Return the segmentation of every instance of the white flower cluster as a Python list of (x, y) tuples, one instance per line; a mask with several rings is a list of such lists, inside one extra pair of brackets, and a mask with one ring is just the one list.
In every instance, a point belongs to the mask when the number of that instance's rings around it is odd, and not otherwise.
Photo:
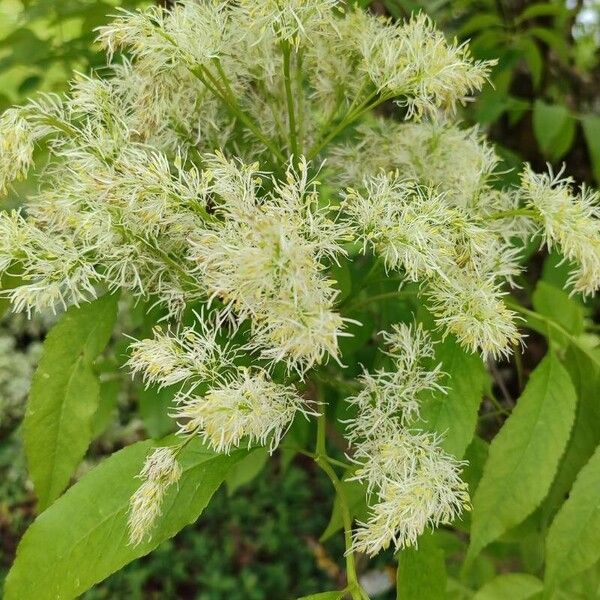
[(554, 175), (551, 170), (546, 174), (536, 174), (528, 166), (522, 174), (521, 193), (526, 205), (532, 208), (539, 217), (542, 227), (541, 233), (549, 249), (556, 245), (566, 258), (574, 264), (569, 283), (575, 291), (587, 295), (594, 295), (600, 288), (600, 194), (583, 187), (578, 196), (573, 192), (574, 183), (571, 178), (561, 178), (561, 173)]
[[(130, 367), (149, 384), (181, 386), (175, 414), (182, 436), (199, 436), (215, 450), (228, 452), (241, 444), (268, 444), (272, 451), (297, 413), (313, 414), (295, 385), (330, 358), (341, 362), (339, 344), (347, 320), (330, 270), (342, 260), (355, 259), (358, 249), (376, 254), (404, 280), (416, 283), (438, 326), (468, 349), (492, 358), (508, 354), (520, 339), (514, 316), (503, 301), (507, 285), (516, 283), (522, 265), (513, 240), (541, 233), (549, 246), (557, 246), (574, 265), (572, 287), (589, 295), (600, 287), (600, 261), (597, 195), (586, 191), (575, 197), (570, 181), (526, 171), (520, 187), (500, 190), (494, 175), (499, 159), (477, 129), (463, 129), (446, 121), (455, 108), (481, 88), (493, 63), (472, 61), (466, 46), (447, 41), (426, 16), (416, 15), (403, 25), (368, 13), (339, 0), (183, 0), (168, 10), (155, 7), (139, 12), (123, 12), (99, 34), (111, 60), (103, 76), (78, 76), (66, 97), (48, 96), (0, 116), (0, 193), (31, 169), (36, 145), (43, 144), (49, 152), (39, 191), (28, 198), (22, 211), (0, 212), (0, 274), (18, 272), (23, 284), (1, 293), (20, 311), (54, 310), (93, 299), (108, 290), (121, 290), (130, 297), (156, 300), (174, 327), (133, 344)], [(397, 450), (386, 476), (373, 481), (379, 497), (372, 523), (357, 534), (357, 545), (371, 552), (392, 540), (399, 545), (412, 542), (425, 523), (446, 522), (464, 501), (455, 463), (440, 450), (437, 439), (407, 429), (418, 411), (418, 390), (437, 389), (439, 369), (422, 369), (418, 360), (431, 351), (422, 328), (398, 329), (387, 335), (395, 370), (363, 375), (364, 391), (353, 400), (363, 418), (354, 422), (353, 440), (379, 465), (383, 454)], [(163, 479), (148, 475), (136, 500), (145, 519), (133, 521), (134, 540), (140, 540), (160, 509), (160, 500), (176, 469)], [(373, 117), (375, 107), (393, 100), (403, 121)], [(182, 326), (185, 307), (205, 305), (195, 327)]]
[(249, 447), (254, 444), (269, 445), (272, 453), (297, 413), (314, 414), (309, 407), (309, 402), (301, 397), (293, 385), (285, 385), (272, 381), (267, 371), (259, 367), (251, 368), (239, 365), (240, 359), (250, 354), (252, 348), (242, 345), (235, 346), (223, 341), (219, 323), (212, 318), (198, 315), (198, 321), (195, 328), (188, 327), (176, 334), (164, 333), (157, 329), (153, 338), (133, 343), (129, 366), (134, 373), (140, 373), (146, 383), (166, 386), (182, 384), (176, 399), (177, 407), (172, 416), (178, 421), (180, 434), (185, 438), (198, 435), (215, 451), (227, 453), (244, 443)]
[(442, 192), (401, 177), (397, 172), (388, 174), (381, 172), (364, 179), (361, 192), (348, 187), (345, 197), (345, 207), (359, 226), (359, 239), (382, 257), (388, 270), (402, 270), (408, 280), (424, 283), (423, 290), (437, 322), (472, 351), (480, 350), (484, 357), (505, 355), (520, 338), (512, 313), (502, 301), (503, 290), (497, 282), (519, 272), (517, 252), (496, 233), (485, 227), (485, 222), (467, 210), (452, 204)]
[(360, 524), (354, 534), (353, 549), (373, 555), (393, 543), (397, 550), (415, 543), (428, 526), (451, 523), (469, 504), (468, 486), (460, 480), (461, 464), (441, 449), (439, 438), (432, 434), (411, 430), (410, 426), (419, 413), (419, 394), (428, 390), (443, 390), (438, 382), (441, 374), (441, 364), (432, 369), (425, 368), (421, 361), (433, 358), (434, 350), (430, 339), (421, 326), (414, 327), (400, 324), (384, 335), (388, 355), (392, 358), (394, 371), (379, 371), (374, 374), (365, 373), (361, 379), (364, 389), (349, 401), (357, 407), (357, 415), (350, 421), (348, 436), (353, 446), (352, 460), (358, 465), (352, 479), (366, 483), (369, 494), (375, 497), (368, 521)]
[(139, 477), (143, 482), (131, 499), (129, 517), (130, 542), (135, 545), (142, 543), (160, 514), (164, 497), (169, 487), (178, 482), (182, 474), (182, 469), (172, 448), (156, 448), (153, 453), (148, 456)]

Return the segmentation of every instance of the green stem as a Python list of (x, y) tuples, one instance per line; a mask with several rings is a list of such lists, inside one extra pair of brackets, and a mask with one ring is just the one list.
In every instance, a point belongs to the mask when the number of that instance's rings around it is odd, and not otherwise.
[(370, 96), (359, 106), (353, 110), (349, 110), (339, 124), (335, 127), (319, 142), (312, 148), (308, 156), (309, 160), (314, 160), (331, 141), (333, 140), (348, 127), (367, 112), (375, 108), (387, 100), (387, 96), (376, 97), (376, 92)]
[(291, 81), (291, 48), (289, 42), (283, 41), (281, 45), (283, 60), (283, 64), (284, 80), (288, 118), (289, 132), (289, 136), (291, 151), (296, 161), (298, 160), (298, 151), (297, 130), (294, 103)]
[(222, 79), (223, 88), (217, 78), (212, 74), (208, 68), (200, 66), (190, 71), (205, 85), (206, 88), (214, 95), (223, 102), (230, 112), (244, 124), (273, 154), (283, 165), (286, 161), (284, 155), (270, 139), (263, 133), (250, 116), (245, 113), (239, 106), (231, 89), (229, 83), (219, 62), (215, 61), (219, 74)]
[(346, 569), (348, 588), (353, 600), (364, 600), (365, 594), (360, 585), (358, 579), (354, 554), (352, 550), (352, 518), (347, 497), (343, 486), (338, 476), (330, 463), (326, 448), (326, 420), (325, 405), (319, 404), (319, 414), (317, 422), (317, 434), (315, 454), (315, 461), (330, 479), (334, 488), (340, 504), (344, 529), (344, 535), (346, 550), (345, 558), (346, 560)]

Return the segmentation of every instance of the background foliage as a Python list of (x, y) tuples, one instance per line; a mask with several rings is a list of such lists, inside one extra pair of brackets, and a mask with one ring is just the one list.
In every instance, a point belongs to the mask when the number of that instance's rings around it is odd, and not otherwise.
[[(600, 488), (600, 410), (596, 401), (600, 382), (600, 353), (596, 347), (600, 317), (598, 301), (586, 303), (561, 291), (565, 273), (557, 257), (530, 248), (530, 268), (521, 282), (523, 300), (537, 312), (525, 315), (529, 336), (525, 356), (489, 366), (492, 377), (477, 372), (456, 349), (440, 349), (459, 357), (450, 371), (461, 383), (459, 407), (475, 406), (484, 398), (476, 421), (446, 413), (433, 402), (424, 409), (426, 422), (439, 429), (445, 420), (463, 423), (464, 431), (452, 428), (447, 449), (470, 460), (467, 475), (475, 508), (458, 527), (471, 533), (473, 543), (467, 555), (466, 538), (442, 530), (396, 558), (389, 553), (360, 568), (372, 588), (388, 589), (376, 598), (533, 598), (541, 595), (543, 561), (556, 598), (600, 598), (600, 513), (589, 501)], [(407, 0), (363, 1), (372, 10), (402, 19), (417, 10), (426, 10), (447, 33), (468, 41), (476, 58), (499, 58), (490, 87), (460, 115), (465, 122), (484, 126), (505, 160), (507, 181), (518, 177), (514, 167), (524, 159), (540, 171), (547, 160), (558, 169), (562, 163), (579, 182), (600, 184), (600, 6), (594, 2), (525, 2), (518, 0), (469, 0), (418, 2)], [(233, 474), (196, 524), (88, 592), (85, 598), (290, 598), (343, 586), (342, 567), (329, 557), (340, 555), (339, 518), (328, 514), (334, 496), (328, 484), (303, 458), (283, 449), (274, 465), (265, 468), (259, 457)], [(117, 3), (86, 1), (0, 0), (0, 110), (39, 91), (64, 91), (70, 72), (97, 67), (104, 62), (93, 43), (93, 29), (105, 22)], [(12, 363), (0, 364), (0, 580), (14, 557), (15, 545), (35, 513), (35, 501), (25, 471), (19, 425), (30, 376), (50, 322), (41, 320), (28, 324), (4, 317), (2, 336), (13, 341)], [(101, 409), (88, 420), (94, 438), (76, 477), (80, 476), (103, 457), (146, 436), (160, 437), (170, 433), (170, 423), (163, 418), (170, 394), (144, 390), (124, 379), (101, 378)], [(362, 337), (395, 321), (410, 306), (383, 302), (374, 307), (355, 306), (355, 316), (366, 325)], [(123, 361), (124, 348), (112, 340), (98, 365), (108, 374)], [(139, 306), (122, 329), (144, 331), (146, 307)], [(358, 287), (360, 273), (343, 266), (340, 275), (349, 291)], [(362, 513), (361, 490), (346, 484), (356, 516)], [(21, 387), (3, 388), (2, 372), (21, 375)], [(365, 348), (354, 356), (356, 363), (373, 364), (374, 349)], [(297, 425), (290, 440), (298, 443), (313, 433)], [(347, 340), (343, 355), (347, 356), (365, 340)], [(328, 391), (333, 411), (340, 392), (333, 385)], [(74, 464), (86, 452), (73, 448)], [(397, 593), (392, 587), (398, 558)], [(427, 573), (426, 581), (415, 578), (415, 573)], [(47, 500), (57, 494), (49, 484)], [(503, 505), (509, 489), (513, 503)], [(544, 402), (552, 402), (553, 410), (544, 411)], [(382, 296), (392, 290), (380, 283)], [(517, 457), (512, 466), (504, 458)]]

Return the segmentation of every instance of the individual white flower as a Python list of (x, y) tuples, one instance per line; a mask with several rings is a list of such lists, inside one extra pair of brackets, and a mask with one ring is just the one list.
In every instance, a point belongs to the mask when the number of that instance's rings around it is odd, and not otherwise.
[(178, 482), (182, 474), (182, 468), (177, 460), (176, 453), (172, 447), (158, 448), (148, 456), (138, 477), (144, 481), (131, 498), (128, 518), (129, 538), (131, 545), (138, 545), (143, 542), (145, 538), (150, 536), (150, 532), (161, 512), (162, 503), (169, 487)]
[(576, 264), (567, 283), (577, 292), (587, 295), (593, 295), (600, 287), (600, 195), (584, 187), (578, 196), (573, 191), (574, 184), (572, 178), (561, 178), (562, 171), (555, 175), (551, 172), (543, 174), (535, 174), (528, 165), (522, 175), (521, 184), (521, 194), (527, 205), (533, 209), (539, 216), (543, 225), (543, 237), (549, 249), (557, 245), (567, 259)]
[(248, 369), (241, 369), (228, 382), (208, 390), (204, 396), (184, 395), (179, 398), (179, 405), (173, 416), (178, 420), (181, 434), (186, 436), (199, 434), (215, 451), (228, 453), (243, 442), (249, 447), (256, 443), (263, 445), (269, 444), (270, 452), (274, 451), (298, 411), (307, 414), (314, 414), (307, 407), (306, 400), (300, 397), (294, 387), (273, 383), (263, 371), (252, 372)]

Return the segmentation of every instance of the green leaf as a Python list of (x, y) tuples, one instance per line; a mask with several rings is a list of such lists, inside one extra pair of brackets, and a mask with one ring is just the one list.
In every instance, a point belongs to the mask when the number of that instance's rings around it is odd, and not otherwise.
[(147, 433), (151, 437), (157, 439), (165, 436), (173, 432), (174, 426), (174, 421), (169, 415), (175, 407), (174, 402), (174, 398), (177, 390), (176, 386), (170, 386), (165, 388), (139, 386), (137, 390), (139, 413)]
[(590, 158), (595, 179), (600, 184), (600, 116), (592, 115), (587, 115), (582, 118), (582, 126)]
[(39, 509), (43, 510), (53, 502), (67, 486), (74, 471), (83, 457), (92, 438), (93, 417), (98, 407), (99, 383), (91, 364), (108, 343), (117, 313), (117, 297), (112, 295), (107, 295), (93, 302), (70, 308), (46, 337), (39, 365), (34, 375), (24, 423), (24, 440), (30, 475), (38, 497)]
[(538, 578), (528, 574), (522, 573), (509, 573), (500, 575), (484, 585), (473, 597), (473, 600), (506, 600), (508, 597), (511, 600), (527, 600), (543, 591), (543, 584)]
[(434, 535), (426, 534), (419, 539), (418, 548), (411, 547), (402, 550), (398, 556), (397, 585), (397, 600), (444, 600), (446, 596), (446, 587), (447, 577), (444, 552), (438, 547)]
[(531, 27), (528, 32), (542, 41), (557, 54), (559, 58), (566, 62), (568, 61), (570, 52), (569, 47), (566, 43), (564, 38), (554, 30), (542, 27)]
[(301, 597), (296, 600), (342, 600), (345, 595), (345, 591), (332, 591), (319, 593)]
[(443, 445), (444, 449), (458, 458), (462, 458), (473, 437), (476, 428), (478, 411), (483, 393), (487, 374), (481, 358), (477, 355), (466, 352), (453, 339), (448, 339), (437, 347), (435, 360), (442, 363), (442, 370), (449, 375), (443, 381), (448, 393), (431, 393), (422, 399), (421, 408), (422, 421), (417, 427), (444, 434)]
[(600, 500), (600, 446), (579, 474), (568, 498), (556, 516), (548, 532), (546, 544), (546, 586), (551, 589), (560, 582), (566, 580), (590, 567), (600, 559)]
[(523, 57), (529, 69), (534, 87), (536, 90), (538, 88), (541, 82), (544, 61), (542, 54), (537, 44), (534, 39), (526, 35), (519, 38), (517, 43), (523, 54)]
[(544, 2), (542, 3), (538, 3), (527, 6), (515, 20), (518, 23), (540, 16), (553, 16), (562, 14), (566, 11), (563, 5), (552, 2)]
[[(351, 517), (358, 520), (366, 520), (368, 512), (367, 495), (366, 487), (360, 481), (348, 481), (346, 478), (351, 476), (351, 472), (347, 472), (341, 482), (346, 496)], [(343, 528), (342, 506), (337, 494), (334, 500), (332, 512), (329, 523), (320, 538), (321, 543), (326, 541)]]
[(94, 439), (104, 432), (115, 415), (118, 402), (121, 382), (117, 379), (111, 379), (100, 383), (98, 402), (98, 406), (93, 418), (92, 429), (92, 439)]
[(465, 37), (477, 31), (486, 30), (496, 27), (502, 27), (503, 25), (502, 19), (495, 13), (485, 13), (481, 14), (476, 14), (467, 19), (459, 28), (457, 34), (460, 37)]
[(263, 469), (267, 463), (269, 456), (268, 448), (258, 448), (253, 450), (231, 469), (225, 481), (228, 493), (231, 496), (241, 487), (252, 481)]
[(558, 160), (568, 152), (572, 145), (575, 135), (575, 121), (566, 107), (562, 105), (551, 105), (538, 100), (534, 103), (533, 114), (533, 126), (536, 139), (543, 154), (552, 161)]
[(544, 504), (543, 518), (546, 524), (562, 504), (578, 473), (593, 454), (600, 441), (600, 404), (597, 397), (598, 390), (600, 386), (600, 367), (593, 362), (591, 355), (582, 351), (579, 347), (572, 345), (567, 350), (565, 356), (565, 364), (578, 395), (577, 413), (570, 440), (549, 494)]
[(160, 518), (152, 533), (151, 539), (137, 546), (128, 544), (127, 517), (130, 498), (141, 483), (136, 477), (153, 445), (152, 441), (143, 441), (132, 445), (114, 454), (87, 474), (49, 508), (37, 518), (25, 534), (19, 546), (14, 564), (6, 580), (4, 600), (68, 600), (78, 596), (97, 583), (135, 559), (148, 553), (160, 543), (197, 519), (232, 467), (247, 455), (246, 450), (239, 450), (229, 455), (215, 455), (196, 441), (187, 445), (180, 455), (183, 473), (178, 485), (171, 486), (165, 497)]
[[(584, 321), (585, 315), (583, 306), (562, 290), (541, 280), (537, 284), (535, 291), (532, 297), (533, 306), (538, 313), (548, 317), (558, 324), (571, 335), (578, 336), (583, 333), (585, 324)], [(549, 332), (551, 336), (556, 336), (556, 341), (568, 346), (569, 338), (565, 338), (556, 331)]]
[(553, 352), (549, 352), (533, 373), (514, 410), (490, 445), (488, 461), (473, 500), (471, 542), (465, 563), (470, 563), (480, 551), (507, 531), (521, 522), (537, 508), (548, 492), (569, 437), (575, 414), (576, 394), (567, 372)]

